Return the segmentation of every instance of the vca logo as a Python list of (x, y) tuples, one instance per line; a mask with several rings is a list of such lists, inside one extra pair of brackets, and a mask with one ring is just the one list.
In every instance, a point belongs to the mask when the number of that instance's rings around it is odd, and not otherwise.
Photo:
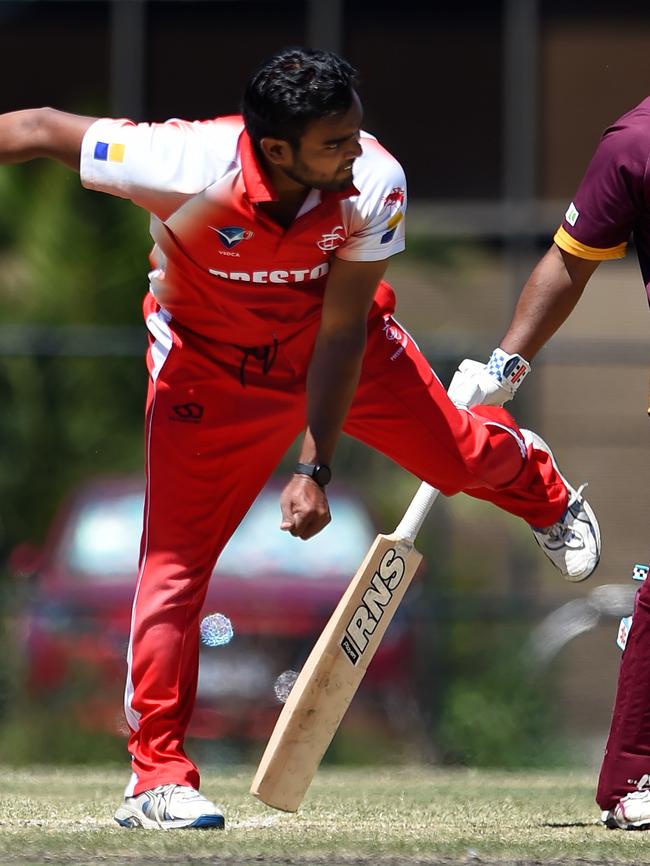
[(401, 582), (405, 572), (404, 559), (398, 555), (395, 549), (391, 548), (385, 552), (362, 597), (362, 602), (355, 611), (346, 628), (341, 646), (353, 665), (357, 664), (368, 645), (370, 635), (372, 635), (382, 618), (385, 610), (392, 600), (395, 591)]
[(238, 245), (241, 241), (254, 238), (254, 232), (237, 226), (219, 227), (210, 227), (215, 231), (225, 249), (231, 249)]

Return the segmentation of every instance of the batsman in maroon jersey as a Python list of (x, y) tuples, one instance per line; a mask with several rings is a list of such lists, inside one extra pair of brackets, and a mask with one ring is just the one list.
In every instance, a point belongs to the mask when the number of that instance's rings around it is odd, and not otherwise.
[[(517, 353), (529, 362), (571, 312), (600, 261), (625, 257), (628, 242), (633, 236), (649, 300), (650, 294), (650, 96), (606, 129), (550, 248), (535, 268), (522, 291), (512, 322), (497, 351)], [(604, 811), (603, 820), (611, 828), (650, 829), (650, 581), (646, 580), (638, 592), (632, 626), (623, 656), (612, 722), (599, 780), (597, 802)], [(510, 397), (486, 366), (464, 360), (449, 391), (452, 398), (467, 405), (482, 403), (497, 405)]]

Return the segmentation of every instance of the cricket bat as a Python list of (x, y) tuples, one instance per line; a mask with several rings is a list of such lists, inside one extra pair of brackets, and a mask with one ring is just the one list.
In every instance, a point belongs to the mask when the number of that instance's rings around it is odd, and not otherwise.
[(280, 714), (252, 783), (251, 793), (269, 806), (289, 812), (297, 810), (386, 630), (423, 557), (414, 547), (415, 538), (439, 491), (423, 482), (393, 534), (378, 535), (307, 659)]

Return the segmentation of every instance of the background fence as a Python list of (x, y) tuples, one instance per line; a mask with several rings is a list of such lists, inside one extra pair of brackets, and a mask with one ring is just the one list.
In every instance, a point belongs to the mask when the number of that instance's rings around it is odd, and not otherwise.
[[(507, 324), (516, 293), (553, 236), (603, 128), (649, 93), (650, 14), (645, 2), (556, 2), (552, 0), (471, 1), (455, 8), (434, 4), (320, 0), (304, 2), (133, 0), (71, 2), (0, 2), (0, 111), (45, 104), (83, 113), (150, 119), (206, 117), (236, 111), (242, 85), (254, 64), (285, 44), (303, 43), (340, 50), (360, 71), (367, 127), (403, 162), (409, 179), (408, 251), (391, 263), (390, 278), (398, 290), (400, 319), (413, 333), (446, 383), (461, 357), (486, 357)], [(626, 262), (603, 265), (596, 273), (573, 317), (540, 355), (515, 408), (518, 419), (547, 436), (572, 481), (590, 480), (589, 496), (600, 517), (605, 541), (602, 565), (588, 587), (559, 584), (518, 522), (466, 497), (437, 503), (424, 539), (428, 567), (419, 592), (420, 690), (425, 732), (411, 731), (420, 748), (441, 759), (486, 762), (531, 761), (543, 735), (561, 731), (582, 760), (597, 759), (608, 724), (618, 662), (614, 639), (621, 603), (604, 604), (590, 626), (549, 660), (545, 675), (553, 679), (552, 728), (540, 679), (519, 653), (549, 612), (606, 584), (626, 585), (632, 564), (647, 558), (648, 459), (646, 300), (633, 255)], [(124, 202), (82, 192), (69, 171), (36, 164), (0, 171), (0, 291), (4, 300), (0, 339), (0, 436), (0, 547), (6, 559), (19, 541), (42, 539), (59, 500), (76, 482), (99, 473), (139, 471), (144, 335), (138, 320), (147, 254), (146, 217)], [(387, 525), (396, 519), (414, 482), (379, 456), (345, 442), (336, 463), (366, 493)]]

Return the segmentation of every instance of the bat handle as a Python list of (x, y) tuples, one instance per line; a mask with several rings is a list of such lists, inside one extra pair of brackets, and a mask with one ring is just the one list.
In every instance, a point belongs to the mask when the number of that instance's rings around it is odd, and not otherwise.
[(422, 482), (395, 531), (395, 535), (404, 540), (413, 543), (428, 513), (439, 494), (439, 490), (433, 487), (426, 482)]

